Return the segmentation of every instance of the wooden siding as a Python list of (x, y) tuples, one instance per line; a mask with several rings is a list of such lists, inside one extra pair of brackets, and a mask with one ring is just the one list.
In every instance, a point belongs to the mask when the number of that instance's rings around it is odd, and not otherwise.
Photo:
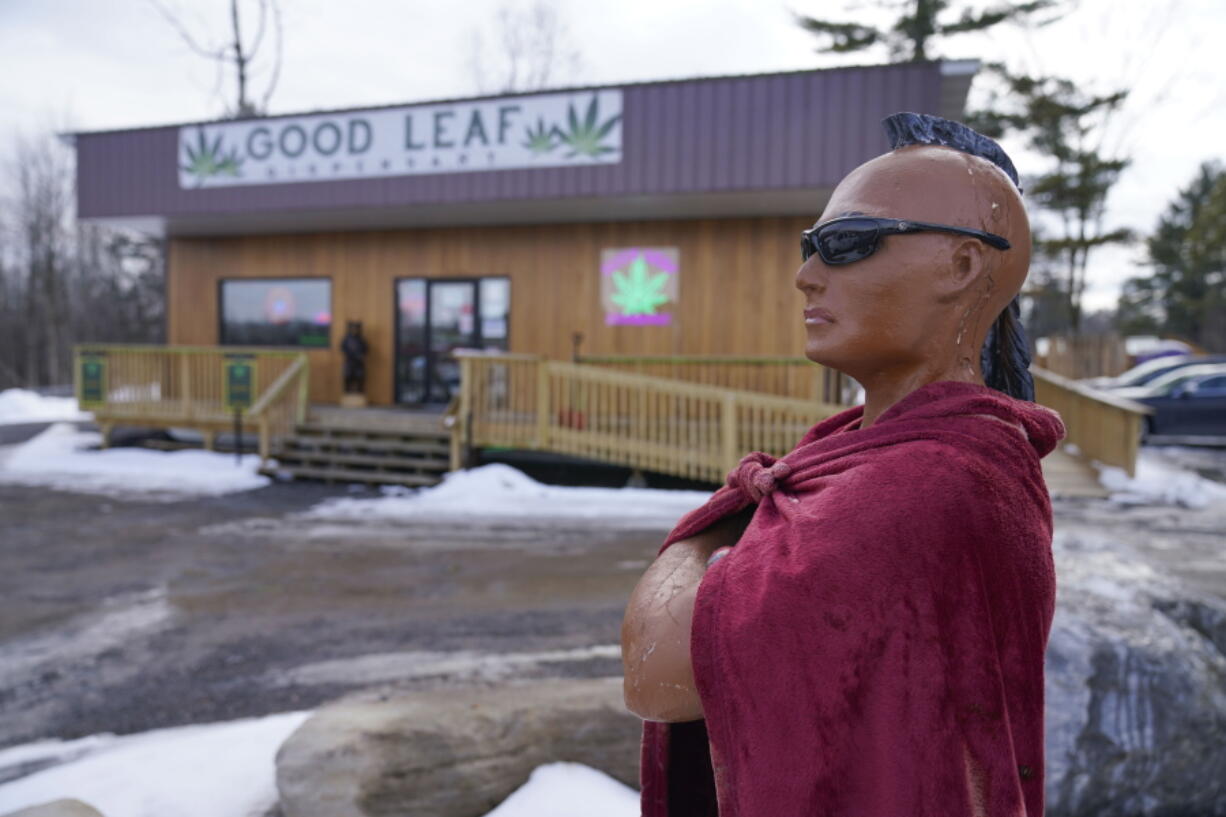
[[(322, 404), (340, 401), (342, 357), (337, 349), (347, 320), (361, 320), (371, 349), (367, 361), (367, 396), (376, 406), (393, 403), (395, 279), (406, 277), (453, 278), (508, 276), (511, 280), (510, 351), (569, 360), (574, 332), (584, 333), (584, 355), (803, 355), (804, 336), (800, 297), (792, 280), (799, 261), (799, 232), (811, 225), (822, 203), (816, 202), (814, 216), (438, 229), (187, 239), (171, 240), (168, 277), (169, 343), (187, 345), (218, 343), (218, 283), (222, 278), (327, 277), (332, 280), (332, 349), (307, 350), (311, 361), (311, 400)], [(680, 249), (680, 298), (671, 327), (606, 326), (600, 298), (600, 255), (603, 248), (669, 245)]]

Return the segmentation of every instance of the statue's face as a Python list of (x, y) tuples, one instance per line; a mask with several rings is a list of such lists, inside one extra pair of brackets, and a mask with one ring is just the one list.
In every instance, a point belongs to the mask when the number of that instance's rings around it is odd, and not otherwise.
[[(796, 272), (796, 286), (805, 294), (806, 357), (816, 362), (838, 369), (859, 380), (909, 370), (952, 353), (953, 335), (948, 329), (951, 316), (962, 312), (948, 272), (958, 263), (957, 252), (969, 242), (976, 245), (961, 252), (999, 253), (978, 241), (944, 233), (926, 232), (882, 237), (873, 255), (845, 265), (827, 265), (817, 253), (810, 257)], [(906, 148), (875, 158), (850, 173), (836, 188), (818, 223), (842, 216), (859, 215), (912, 219), (1002, 233), (1003, 223), (991, 217), (993, 201), (1001, 197), (1003, 175), (951, 149), (927, 147)], [(1017, 231), (1003, 233), (1012, 240)], [(1001, 259), (988, 259), (993, 266)]]

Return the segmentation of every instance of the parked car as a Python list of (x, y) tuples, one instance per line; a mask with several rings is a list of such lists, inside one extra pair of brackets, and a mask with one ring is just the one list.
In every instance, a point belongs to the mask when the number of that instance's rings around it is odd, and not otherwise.
[(1079, 381), (1080, 383), (1094, 388), (1112, 390), (1137, 387), (1150, 384), (1170, 371), (1186, 366), (1213, 363), (1226, 363), (1226, 355), (1167, 355), (1149, 359), (1114, 377), (1097, 377)]
[(1152, 407), (1155, 413), (1145, 419), (1145, 436), (1164, 435), (1198, 435), (1226, 437), (1226, 363), (1187, 366), (1167, 373), (1146, 386), (1116, 390), (1111, 394), (1125, 397)]

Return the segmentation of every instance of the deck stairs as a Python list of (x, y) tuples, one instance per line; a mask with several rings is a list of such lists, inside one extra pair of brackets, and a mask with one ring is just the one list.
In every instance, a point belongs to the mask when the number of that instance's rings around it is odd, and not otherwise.
[(298, 424), (292, 433), (281, 438), (274, 444), (271, 459), (261, 473), (285, 478), (318, 480), (329, 482), (378, 484), (417, 487), (437, 484), (449, 469), (450, 433), (443, 427), (441, 413), (377, 409), (346, 409), (330, 407), (313, 407), (305, 423)]

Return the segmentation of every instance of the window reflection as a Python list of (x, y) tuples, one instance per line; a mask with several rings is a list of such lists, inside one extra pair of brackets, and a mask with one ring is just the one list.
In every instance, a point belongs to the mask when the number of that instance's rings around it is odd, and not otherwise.
[(331, 281), (326, 279), (245, 279), (241, 280), (222, 280), (221, 285), (220, 343), (227, 345), (293, 346), (324, 347), (330, 346), (331, 316)]

